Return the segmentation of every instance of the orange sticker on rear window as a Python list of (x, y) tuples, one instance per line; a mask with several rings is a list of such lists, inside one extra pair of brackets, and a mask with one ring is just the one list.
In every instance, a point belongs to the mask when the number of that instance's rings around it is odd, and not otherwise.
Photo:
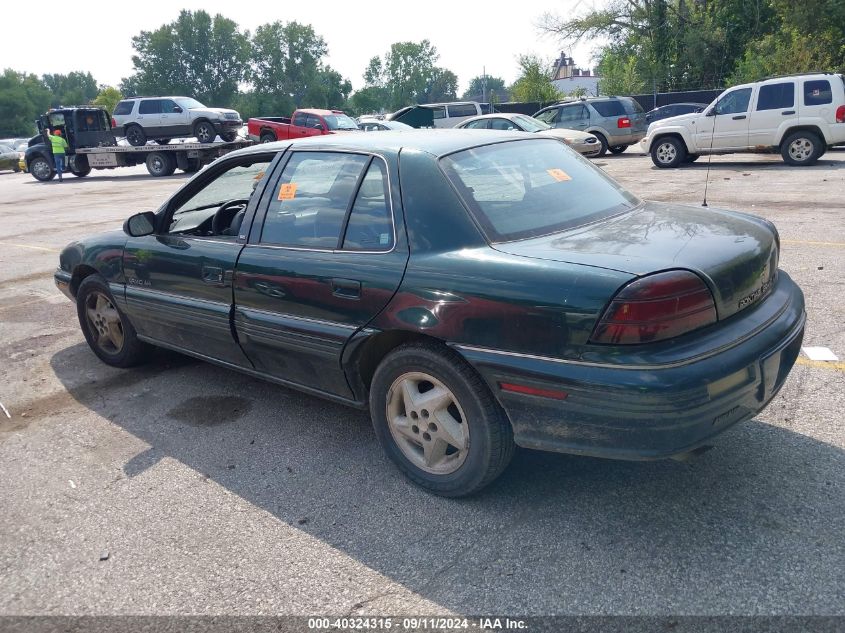
[(278, 200), (282, 201), (286, 200), (290, 200), (294, 199), (296, 193), (297, 187), (297, 183), (286, 183), (281, 185), (279, 191), (278, 196)]
[(561, 182), (564, 181), (570, 181), (571, 177), (564, 171), (560, 169), (554, 168), (556, 169), (548, 169), (546, 172), (556, 180)]

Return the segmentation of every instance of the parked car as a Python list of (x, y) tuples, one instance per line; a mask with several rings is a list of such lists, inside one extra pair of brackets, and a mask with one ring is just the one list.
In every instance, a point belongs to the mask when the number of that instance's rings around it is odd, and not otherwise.
[(637, 101), (629, 97), (594, 97), (565, 101), (542, 109), (532, 116), (553, 127), (575, 129), (591, 133), (597, 137), (601, 145), (600, 156), (605, 155), (608, 150), (614, 154), (623, 153), (627, 147), (636, 143), (644, 137), (647, 127), (644, 111)]
[(490, 104), (481, 104), (477, 102), (453, 102), (451, 103), (441, 103), (421, 104), (405, 107), (388, 116), (388, 119), (404, 123), (416, 128), (449, 128), (454, 127), (468, 118), (490, 113)]
[(8, 145), (0, 144), (0, 170), (11, 170), (15, 172), (20, 171), (19, 161), (20, 163), (20, 154), (16, 149)]
[(741, 152), (779, 152), (787, 164), (797, 166), (813, 165), (830, 146), (845, 143), (845, 76), (832, 73), (814, 73), (773, 78), (758, 82), (736, 86), (725, 91), (704, 111), (653, 123), (641, 144), (643, 151), (650, 154), (654, 164), (661, 168), (677, 167), (693, 161), (703, 154), (727, 154)]
[(341, 132), (359, 131), (358, 124), (341, 110), (309, 109), (297, 109), (291, 117), (257, 117), (248, 119), (248, 136), (250, 140), (262, 143), (306, 137), (333, 134)]
[(701, 112), (706, 108), (708, 104), (698, 103), (677, 103), (657, 107), (651, 110), (646, 113), (646, 120), (649, 124), (656, 121), (680, 115)]
[(398, 121), (393, 121), (381, 119), (369, 118), (363, 118), (358, 120), (358, 127), (363, 131), (376, 131), (399, 130), (410, 130), (414, 128)]
[(529, 132), (560, 139), (584, 156), (591, 157), (598, 156), (601, 149), (601, 145), (596, 136), (581, 131), (562, 128), (553, 128), (539, 120), (522, 114), (498, 113), (469, 118), (456, 127), (464, 129), (482, 129), (505, 130)]
[(515, 446), (620, 459), (656, 459), (695, 452), (725, 429), (760, 412), (780, 390), (800, 350), (805, 320), (803, 292), (778, 265), (780, 237), (770, 221), (737, 212), (641, 201), (555, 139), (514, 132), (447, 130), (336, 135), (251, 147), (225, 155), (175, 192), (157, 211), (132, 215), (121, 230), (75, 241), (61, 252), (55, 283), (76, 305), (81, 328), (92, 351), (109, 366), (128, 367), (143, 362), (151, 346), (165, 347), (370, 412), (377, 436), (387, 454), (412, 481), (440, 495), (459, 496), (484, 488), (506, 467)]
[(243, 125), (239, 112), (229, 109), (207, 107), (194, 98), (173, 96), (174, 97), (146, 97), (128, 98), (119, 102), (113, 111), (112, 126), (134, 146), (141, 146), (146, 144), (148, 140), (153, 140), (160, 144), (168, 144), (172, 138), (183, 137), (195, 137), (200, 143), (212, 143), (218, 135), (226, 142), (232, 142), (237, 138), (238, 130)]

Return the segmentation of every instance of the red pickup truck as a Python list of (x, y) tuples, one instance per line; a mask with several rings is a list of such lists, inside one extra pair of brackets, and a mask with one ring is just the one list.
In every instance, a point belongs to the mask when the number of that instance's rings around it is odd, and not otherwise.
[(290, 118), (284, 117), (265, 117), (249, 118), (248, 123), (248, 137), (252, 140), (264, 143), (279, 140), (285, 140), (348, 131), (360, 131), (354, 120), (340, 110), (306, 109), (297, 109)]

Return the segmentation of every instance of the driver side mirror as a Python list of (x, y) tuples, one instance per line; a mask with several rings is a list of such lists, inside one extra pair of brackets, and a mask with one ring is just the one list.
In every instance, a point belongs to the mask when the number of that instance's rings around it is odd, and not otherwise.
[(707, 117), (716, 116), (717, 113), (716, 108), (717, 107), (714, 107), (710, 109), (705, 113), (706, 118)]
[(181, 107), (177, 105), (175, 107), (174, 105), (173, 112), (176, 113), (182, 113), (183, 111), (182, 107)]
[(128, 235), (132, 237), (140, 237), (154, 234), (156, 217), (155, 213), (149, 211), (136, 214), (127, 219), (123, 226), (123, 231)]

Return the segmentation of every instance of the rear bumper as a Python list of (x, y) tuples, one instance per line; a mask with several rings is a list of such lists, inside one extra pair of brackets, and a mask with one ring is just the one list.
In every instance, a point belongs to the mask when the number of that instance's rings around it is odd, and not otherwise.
[[(499, 400), (512, 423), (516, 444), (528, 448), (628, 460), (660, 459), (679, 455), (709, 443), (714, 437), (739, 422), (752, 418), (768, 404), (781, 388), (801, 349), (805, 319), (803, 295), (798, 287), (783, 273), (776, 290), (767, 302), (781, 303), (767, 306), (775, 314), (751, 335), (739, 336), (741, 322), (725, 327), (721, 336), (732, 343), (717, 350), (705, 348), (695, 357), (661, 365), (616, 365), (557, 360), (461, 346), (455, 348), (478, 369)], [(563, 401), (501, 390), (501, 383), (511, 383), (567, 393)]]
[(222, 121), (217, 121), (213, 122), (214, 127), (218, 134), (225, 133), (233, 131), (237, 131), (244, 126), (242, 120), (224, 120)]

